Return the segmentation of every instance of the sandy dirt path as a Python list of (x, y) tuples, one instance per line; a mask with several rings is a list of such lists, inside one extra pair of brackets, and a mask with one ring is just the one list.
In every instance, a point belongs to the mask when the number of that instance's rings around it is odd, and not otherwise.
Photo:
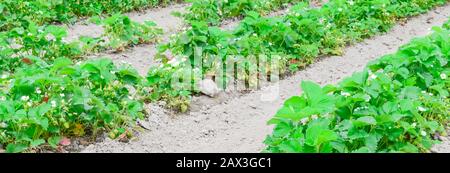
[[(184, 26), (183, 19), (172, 15), (173, 12), (185, 12), (185, 8), (189, 6), (189, 3), (182, 3), (180, 4), (175, 4), (165, 7), (148, 9), (140, 12), (135, 12), (125, 13), (130, 19), (141, 23), (145, 21), (152, 21), (156, 23), (158, 27), (162, 28), (164, 32), (162, 36), (162, 41), (167, 41), (170, 35), (175, 33)], [(129, 63), (138, 70), (141, 75), (145, 75), (147, 72), (150, 66), (156, 64), (153, 58), (157, 52), (157, 44), (141, 44), (126, 49), (125, 51), (117, 53), (112, 51), (106, 51), (88, 56), (88, 59), (93, 59), (101, 57), (107, 57), (112, 59), (116, 63), (121, 63), (125, 62)], [(67, 41), (72, 41), (77, 39), (81, 36), (100, 37), (104, 31), (102, 27), (85, 21), (81, 21), (68, 27), (68, 34)]]
[[(303, 80), (309, 80), (317, 82), (323, 85), (337, 83), (343, 78), (363, 69), (368, 62), (386, 54), (394, 53), (402, 45), (406, 44), (413, 38), (428, 35), (432, 26), (441, 26), (450, 15), (450, 4), (435, 9), (425, 14), (409, 19), (406, 24), (396, 26), (389, 32), (372, 38), (346, 48), (344, 55), (324, 58), (292, 76), (259, 90), (233, 98), (227, 99), (216, 104), (203, 104), (196, 110), (186, 114), (175, 115), (157, 105), (147, 105), (146, 109), (150, 112), (149, 118), (145, 123), (151, 128), (140, 134), (137, 139), (127, 143), (106, 139), (102, 142), (88, 146), (81, 152), (246, 152), (260, 152), (264, 147), (263, 141), (267, 135), (271, 133), (273, 127), (265, 124), (273, 116), (283, 103), (285, 99), (300, 93), (299, 83)], [(276, 88), (279, 85), (279, 96), (271, 101), (264, 101), (261, 96)], [(447, 141), (434, 147), (434, 152), (450, 152), (450, 145)]]

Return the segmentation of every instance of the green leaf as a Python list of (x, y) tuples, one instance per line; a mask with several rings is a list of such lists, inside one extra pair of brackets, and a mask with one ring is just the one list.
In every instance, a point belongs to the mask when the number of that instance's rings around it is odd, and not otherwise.
[(365, 145), (369, 150), (371, 152), (375, 152), (377, 151), (378, 143), (381, 138), (380, 135), (371, 133), (370, 135), (365, 138)]
[(319, 118), (318, 120), (311, 122), (308, 127), (306, 131), (306, 144), (310, 146), (318, 147), (325, 143), (330, 142), (337, 139), (338, 138), (337, 134), (333, 131), (328, 128), (330, 121), (325, 119), (320, 120)]
[(303, 81), (301, 85), (305, 95), (307, 96), (308, 100), (308, 106), (312, 109), (311, 113), (314, 114), (324, 113), (328, 113), (334, 110), (335, 107), (333, 97), (326, 94), (319, 85), (309, 81)]
[(280, 118), (289, 119), (293, 121), (298, 121), (303, 118), (308, 116), (301, 112), (306, 106), (306, 101), (302, 98), (297, 96), (293, 96), (295, 97), (292, 97), (285, 102), (283, 107), (275, 114), (275, 117)]
[(367, 147), (362, 147), (354, 151), (351, 152), (353, 153), (370, 153), (370, 149)]
[(45, 140), (43, 139), (39, 139), (31, 141), (31, 145), (30, 143), (31, 147), (36, 147), (40, 145), (45, 143)]
[(53, 136), (55, 137), (50, 137), (47, 142), (48, 142), (48, 143), (51, 147), (56, 148), (58, 145), (62, 138), (59, 136)]
[(401, 76), (405, 79), (407, 79), (409, 75), (409, 70), (407, 68), (403, 67), (401, 67), (401, 68), (397, 70), (397, 74)]
[(6, 151), (9, 153), (18, 153), (22, 152), (28, 148), (27, 145), (23, 144), (14, 144), (10, 143), (12, 144), (8, 144), (6, 148)]
[(400, 98), (409, 99), (417, 99), (421, 91), (420, 88), (411, 86), (406, 86), (408, 87), (403, 88), (400, 95)]
[(376, 121), (374, 117), (370, 116), (363, 116), (365, 117), (361, 117), (354, 121), (353, 120), (353, 125), (357, 126), (372, 125), (376, 125)]
[(408, 142), (409, 143), (407, 143), (398, 150), (409, 153), (418, 153), (419, 151), (419, 149), (415, 146), (412, 144)]
[(274, 136), (277, 137), (282, 137), (284, 136), (289, 135), (289, 134), (294, 127), (289, 123), (287, 122), (279, 122), (275, 127), (273, 133)]

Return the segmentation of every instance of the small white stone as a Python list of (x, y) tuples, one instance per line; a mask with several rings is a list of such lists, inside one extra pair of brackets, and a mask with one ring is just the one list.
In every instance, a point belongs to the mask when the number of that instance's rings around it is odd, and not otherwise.
[(213, 80), (209, 79), (205, 79), (199, 82), (199, 86), (200, 92), (211, 97), (214, 97), (218, 95), (220, 91), (216, 84)]

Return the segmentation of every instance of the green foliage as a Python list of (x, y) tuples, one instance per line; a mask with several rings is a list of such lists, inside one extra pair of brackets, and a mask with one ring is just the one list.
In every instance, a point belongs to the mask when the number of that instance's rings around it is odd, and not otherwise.
[[(208, 74), (223, 70), (223, 66), (211, 63), (220, 60), (226, 62), (232, 58), (234, 62), (242, 62), (244, 70), (237, 76), (245, 76), (241, 80), (247, 80), (249, 75), (244, 72), (252, 67), (251, 57), (263, 55), (270, 58), (278, 57), (280, 73), (285, 73), (287, 68), (293, 71), (303, 68), (314, 61), (317, 57), (325, 55), (337, 55), (342, 54), (345, 45), (353, 43), (381, 32), (388, 31), (396, 21), (402, 18), (424, 12), (435, 6), (445, 3), (447, 0), (429, 0), (423, 1), (409, 0), (395, 1), (379, 0), (375, 1), (369, 0), (357, 0), (353, 1), (333, 0), (319, 8), (311, 8), (308, 3), (300, 3), (292, 7), (286, 15), (278, 17), (262, 17), (258, 11), (247, 11), (244, 18), (237, 27), (231, 30), (223, 30), (215, 26), (210, 26), (213, 22), (201, 19), (189, 21), (192, 26), (172, 37), (169, 43), (160, 46), (158, 58), (162, 59), (162, 68), (154, 67), (148, 76), (153, 79), (155, 74), (160, 74), (159, 78), (168, 79), (176, 72), (184, 72), (188, 69), (201, 74), (200, 78)], [(173, 95), (173, 93), (183, 93), (187, 90), (196, 93), (195, 89), (185, 88), (168, 88), (167, 81), (159, 83), (152, 81), (152, 90), (160, 95)], [(201, 14), (200, 9), (206, 13), (217, 10), (221, 1), (207, 1), (211, 3), (200, 1), (194, 1), (194, 4), (199, 3), (198, 12), (192, 12), (199, 18), (209, 16)], [(198, 78), (193, 78), (191, 83), (196, 83)], [(200, 56), (201, 63), (195, 63)], [(243, 81), (247, 83), (257, 83), (252, 81)], [(211, 7), (199, 7), (201, 6), (213, 6)], [(170, 94), (164, 92), (170, 90)], [(257, 71), (266, 74), (266, 72)]]
[(26, 64), (30, 64), (32, 59), (39, 59), (50, 62), (59, 57), (64, 57), (72, 59), (77, 59), (81, 57), (82, 53), (80, 47), (75, 43), (68, 43), (64, 41), (64, 37), (66, 37), (67, 33), (66, 29), (62, 27), (52, 25), (48, 26), (39, 26), (34, 23), (30, 23), (27, 27), (20, 27), (14, 28), (6, 32), (0, 32), (0, 71), (13, 72), (16, 68)]
[(252, 0), (189, 0), (186, 2), (190, 2), (193, 4), (187, 9), (188, 13), (182, 15), (187, 22), (189, 23), (202, 21), (207, 23), (207, 24), (216, 26), (220, 25), (223, 20), (242, 16), (246, 16), (246, 13), (250, 11), (257, 11), (259, 14), (264, 15), (270, 12), (280, 8), (285, 7), (290, 3), (296, 3), (302, 0), (260, 0), (256, 1)]
[(29, 63), (34, 59), (40, 59), (49, 63), (53, 62), (56, 58), (66, 57), (75, 61), (81, 59), (84, 55), (98, 52), (102, 50), (113, 49), (120, 51), (131, 45), (154, 42), (158, 41), (159, 37), (162, 33), (162, 30), (156, 26), (155, 22), (147, 21), (142, 24), (131, 20), (126, 15), (116, 14), (103, 20), (97, 17), (99, 23), (105, 28), (104, 34), (100, 38), (83, 37), (70, 43), (64, 40), (67, 35), (66, 28), (54, 25), (42, 26), (38, 26), (34, 23), (30, 23), (27, 27), (17, 27), (5, 32), (0, 32), (0, 63), (0, 71), (12, 72), (17, 68)]
[[(126, 47), (132, 45), (155, 42), (157, 41), (159, 37), (163, 32), (161, 28), (156, 27), (156, 23), (150, 21), (146, 21), (142, 24), (131, 20), (128, 16), (121, 14), (115, 14), (103, 20), (99, 19), (96, 23), (103, 25), (104, 31), (103, 38), (107, 37), (107, 40), (103, 40), (100, 38), (96, 38), (100, 40), (96, 42), (106, 42), (107, 46), (104, 46), (104, 49), (112, 48), (121, 51)], [(93, 44), (94, 47), (99, 45)], [(91, 39), (87, 41), (92, 41)]]
[(109, 59), (92, 60), (73, 65), (70, 60), (63, 58), (58, 58), (52, 64), (48, 64), (43, 61), (37, 60), (31, 65), (16, 69), (14, 75), (2, 74), (0, 81), (0, 144), (7, 145), (8, 152), (19, 152), (31, 147), (36, 147), (46, 142), (51, 146), (55, 148), (62, 136), (81, 136), (88, 131), (94, 134), (100, 130), (108, 131), (130, 125), (135, 119), (143, 117), (143, 103), (135, 100), (133, 90), (140, 90), (139, 86), (141, 79), (137, 72), (129, 67), (115, 67)]
[(174, 2), (182, 2), (182, 0), (54, 0), (50, 1), (46, 0), (2, 0), (0, 4), (0, 31), (4, 31), (18, 27), (26, 27), (31, 23), (35, 23), (39, 25), (46, 25), (55, 22), (61, 22), (65, 23), (69, 22), (73, 22), (82, 17), (96, 16), (104, 14), (108, 16), (117, 13), (121, 13), (147, 8), (155, 7), (168, 4)]
[(342, 80), (337, 86), (329, 85), (322, 88), (318, 85), (307, 81), (302, 82), (303, 94), (288, 99), (269, 123), (275, 125), (273, 134), (267, 137), (265, 141), (267, 152), (342, 152), (427, 152), (436, 141), (431, 138), (437, 133), (445, 133), (444, 127), (450, 121), (449, 106), (449, 93), (450, 81), (448, 77), (450, 70), (448, 63), (450, 59), (450, 30), (436, 27), (430, 36), (416, 39), (401, 48), (396, 54), (388, 55), (370, 63), (365, 70)]

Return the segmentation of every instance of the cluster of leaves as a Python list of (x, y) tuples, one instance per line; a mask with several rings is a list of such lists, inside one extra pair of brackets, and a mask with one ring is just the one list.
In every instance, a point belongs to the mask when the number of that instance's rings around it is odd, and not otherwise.
[[(233, 30), (223, 30), (216, 26), (209, 26), (208, 22), (200, 21), (192, 21), (189, 28), (172, 37), (169, 43), (161, 46), (159, 57), (163, 62), (162, 68), (153, 67), (148, 76), (153, 91), (165, 96), (165, 91), (171, 91), (170, 95), (176, 94), (180, 95), (188, 91), (195, 92), (190, 88), (178, 89), (170, 88), (171, 76), (178, 72), (183, 72), (189, 68), (203, 75), (219, 71), (224, 66), (218, 66), (210, 63), (216, 60), (226, 61), (231, 57), (243, 63), (247, 69), (252, 67), (248, 57), (264, 55), (270, 58), (279, 57), (279, 68), (283, 73), (287, 67), (293, 71), (312, 63), (314, 59), (320, 55), (330, 55), (341, 54), (346, 44), (356, 42), (380, 32), (388, 31), (397, 19), (426, 11), (437, 5), (444, 4), (447, 0), (427, 0), (423, 1), (407, 0), (398, 1), (380, 0), (355, 0), (351, 1), (341, 0), (334, 0), (327, 3), (322, 8), (312, 8), (306, 3), (300, 3), (291, 8), (287, 15), (279, 17), (261, 17), (259, 13), (252, 11), (247, 13), (247, 17)], [(203, 63), (194, 63), (199, 56)], [(416, 8), (409, 9), (412, 5)]]
[(58, 58), (52, 64), (48, 64), (44, 61), (37, 59), (25, 67), (16, 69), (15, 74), (1, 73), (0, 84), (0, 144), (5, 145), (8, 152), (21, 152), (28, 148), (37, 147), (46, 143), (53, 147), (57, 145), (62, 136), (68, 137), (85, 135), (85, 133), (95, 134), (100, 130), (114, 133), (109, 136), (117, 137), (122, 127), (129, 125), (134, 120), (143, 116), (143, 104), (135, 99), (136, 90), (140, 90), (139, 85), (141, 78), (135, 70), (127, 66), (118, 67), (114, 66), (111, 60), (107, 59), (92, 60), (78, 63), (74, 65), (71, 60), (64, 58)]
[(103, 50), (112, 49), (120, 51), (130, 45), (146, 43), (158, 41), (159, 36), (162, 34), (162, 29), (158, 28), (154, 22), (147, 21), (142, 24), (131, 20), (127, 16), (120, 14), (116, 14), (103, 20), (99, 18), (95, 18), (95, 22), (102, 25), (105, 29), (104, 34), (100, 37), (96, 38), (84, 36), (70, 43), (64, 40), (67, 35), (67, 30), (63, 27), (53, 25), (43, 26), (39, 26), (34, 23), (30, 23), (25, 27), (17, 27), (5, 32), (0, 32), (0, 71), (7, 71), (11, 72), (18, 67), (29, 63), (30, 60), (39, 58), (50, 63), (57, 58), (65, 57), (74, 60), (79, 60), (85, 55)]
[[(95, 38), (83, 37), (82, 39), (89, 49), (92, 50), (98, 49), (100, 46), (100, 49), (114, 49), (118, 51), (123, 51), (127, 46), (139, 44), (155, 42), (158, 41), (159, 36), (163, 33), (162, 29), (156, 26), (156, 23), (150, 21), (146, 21), (142, 24), (131, 20), (128, 16), (119, 13), (111, 16), (103, 20), (97, 17), (91, 18), (91, 20), (97, 24), (102, 25), (104, 29), (104, 35), (100, 38)], [(94, 43), (99, 43), (101, 42), (105, 43), (107, 44), (102, 46)]]
[(202, 21), (215, 26), (220, 25), (223, 20), (236, 17), (245, 16), (247, 12), (252, 11), (256, 11), (263, 15), (280, 8), (285, 7), (290, 3), (297, 3), (303, 0), (260, 0), (256, 1), (252, 0), (187, 0), (187, 2), (191, 2), (193, 4), (187, 8), (188, 12), (182, 15), (183, 17), (188, 23)]
[(81, 0), (60, 0), (56, 1), (38, 0), (2, 0), (0, 4), (0, 31), (5, 31), (17, 27), (23, 27), (27, 26), (31, 23), (35, 23), (39, 25), (45, 25), (54, 22), (73, 22), (77, 20), (77, 18), (91, 16), (95, 16), (104, 14), (108, 15), (146, 8), (155, 7), (168, 4), (174, 2), (182, 2), (182, 0)]
[(63, 57), (73, 59), (79, 59), (83, 53), (77, 43), (68, 43), (63, 39), (66, 37), (67, 33), (66, 29), (61, 27), (51, 25), (49, 26), (39, 26), (34, 23), (31, 23), (27, 26), (14, 28), (8, 31), (0, 32), (0, 71), (13, 72), (16, 68), (26, 64), (30, 64), (32, 59), (40, 59), (51, 63), (54, 59)]
[(268, 123), (276, 125), (272, 134), (265, 139), (266, 152), (322, 152), (326, 153), (337, 152), (341, 153), (354, 152), (426, 152), (437, 142), (433, 138), (438, 134), (445, 135), (445, 126), (449, 123), (450, 117), (448, 110), (450, 103), (449, 95), (450, 79), (446, 76), (450, 75), (450, 68), (448, 64), (450, 57), (450, 30), (436, 27), (433, 34), (424, 38), (418, 38), (401, 48), (396, 54), (388, 55), (370, 63), (363, 71), (344, 79), (337, 85), (328, 85), (323, 88), (313, 82), (305, 81), (301, 84), (303, 95), (292, 97), (285, 102), (283, 106)]
[[(81, 136), (87, 134), (95, 136), (98, 131), (110, 132), (109, 137), (114, 138), (130, 132), (125, 129), (137, 118), (142, 118), (142, 100), (138, 94), (142, 93), (142, 79), (135, 70), (128, 66), (116, 67), (109, 59), (102, 59), (90, 61), (81, 61), (84, 56), (95, 51), (114, 48), (119, 50), (128, 45), (144, 43), (156, 41), (162, 30), (156, 27), (153, 22), (138, 23), (130, 20), (127, 16), (117, 14), (103, 20), (97, 20), (106, 28), (103, 36), (99, 38), (83, 37), (71, 43), (64, 40), (67, 35), (66, 28), (53, 25), (46, 25), (40, 26), (33, 22), (28, 22), (26, 26), (19, 26), (0, 33), (0, 147), (6, 147), (7, 152), (21, 152), (25, 150), (48, 145), (55, 148), (61, 139), (66, 137)], [(78, 62), (75, 66), (72, 62)]]

